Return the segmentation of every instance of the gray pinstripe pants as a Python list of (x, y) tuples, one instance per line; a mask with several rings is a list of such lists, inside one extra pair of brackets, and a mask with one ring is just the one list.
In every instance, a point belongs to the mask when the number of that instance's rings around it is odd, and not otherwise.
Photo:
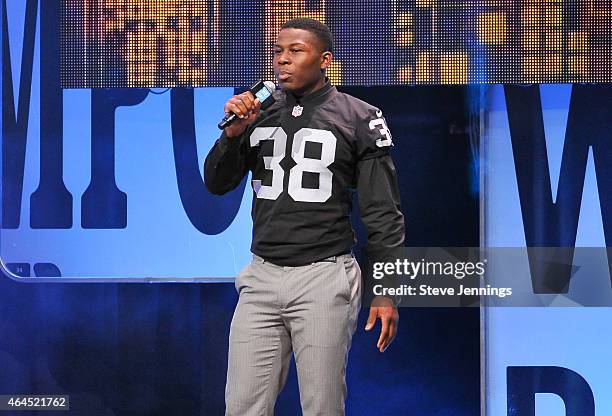
[(345, 378), (347, 358), (361, 305), (361, 274), (358, 264), (352, 255), (347, 254), (299, 267), (283, 267), (268, 262), (257, 256), (236, 277), (236, 288), (240, 296), (230, 327), (228, 368), (225, 394), (226, 416), (273, 416), (277, 396), (285, 384), (292, 350), (295, 357), (303, 416), (330, 416), (343, 415), (347, 393)]

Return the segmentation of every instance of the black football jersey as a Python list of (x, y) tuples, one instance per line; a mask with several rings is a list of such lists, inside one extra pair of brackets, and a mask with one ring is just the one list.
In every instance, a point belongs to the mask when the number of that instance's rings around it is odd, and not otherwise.
[(206, 184), (212, 193), (222, 194), (236, 187), (249, 170), (252, 174), (253, 202), (252, 209), (253, 227), (252, 252), (276, 264), (294, 266), (308, 263), (349, 251), (356, 241), (349, 218), (351, 210), (352, 192), (358, 187), (362, 218), (370, 235), (378, 233), (387, 246), (402, 245), (404, 232), (403, 217), (399, 209), (399, 196), (393, 165), (388, 153), (393, 140), (380, 109), (349, 95), (339, 92), (327, 81), (323, 87), (305, 96), (297, 98), (293, 95), (280, 92), (274, 93), (277, 100), (270, 108), (261, 112), (240, 137), (228, 138), (222, 134), (207, 157), (205, 168)]

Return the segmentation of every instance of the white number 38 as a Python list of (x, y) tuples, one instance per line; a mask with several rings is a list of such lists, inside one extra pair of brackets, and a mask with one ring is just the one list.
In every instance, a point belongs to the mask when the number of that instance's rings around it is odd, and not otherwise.
[[(326, 202), (332, 195), (332, 171), (327, 167), (334, 162), (337, 140), (333, 133), (326, 130), (307, 128), (303, 128), (295, 133), (291, 151), (291, 156), (297, 164), (289, 170), (288, 194), (296, 201), (307, 202)], [(283, 190), (284, 171), (280, 163), (286, 153), (287, 135), (281, 127), (256, 127), (250, 136), (250, 146), (254, 147), (259, 145), (262, 140), (273, 140), (273, 156), (263, 156), (264, 168), (272, 171), (272, 178), (271, 185), (261, 185), (254, 188), (258, 198), (276, 200)], [(302, 183), (303, 172), (319, 173), (319, 188), (303, 188)], [(321, 147), (321, 159), (305, 157), (306, 142), (320, 143)]]

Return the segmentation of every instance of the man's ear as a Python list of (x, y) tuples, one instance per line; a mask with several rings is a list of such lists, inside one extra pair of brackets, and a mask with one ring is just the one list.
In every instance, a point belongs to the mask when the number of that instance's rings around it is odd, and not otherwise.
[(333, 58), (333, 56), (331, 52), (327, 51), (321, 55), (321, 61), (320, 68), (323, 70), (325, 70), (330, 64)]

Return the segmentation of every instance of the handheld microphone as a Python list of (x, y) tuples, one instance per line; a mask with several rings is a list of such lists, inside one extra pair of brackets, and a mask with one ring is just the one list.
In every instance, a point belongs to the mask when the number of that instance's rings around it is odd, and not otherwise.
[[(271, 106), (275, 101), (273, 94), (275, 90), (275, 84), (271, 81), (265, 81), (261, 80), (254, 85), (248, 90), (257, 98), (258, 98), (261, 104), (261, 110), (264, 110)], [(218, 125), (218, 128), (222, 130), (232, 124), (237, 117), (234, 113), (225, 116)]]

